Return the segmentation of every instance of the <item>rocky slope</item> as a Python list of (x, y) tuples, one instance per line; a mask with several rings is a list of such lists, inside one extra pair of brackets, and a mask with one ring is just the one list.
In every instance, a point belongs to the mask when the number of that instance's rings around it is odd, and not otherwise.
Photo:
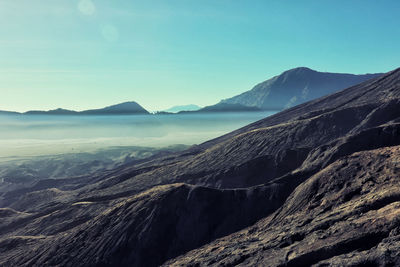
[(3, 196), (5, 220), (0, 223), (0, 265), (20, 265), (113, 266), (117, 265), (138, 266), (156, 266), (166, 261), (166, 265), (196, 266), (201, 265), (299, 266), (306, 265), (396, 264), (398, 232), (398, 183), (400, 147), (400, 68), (380, 77), (331, 95), (291, 108), (238, 130), (182, 152), (177, 152), (88, 177), (84, 179), (43, 180), (24, 191), (12, 191)]
[(278, 211), (254, 225), (242, 231), (215, 241), (210, 244), (186, 254), (165, 264), (175, 266), (231, 266), (235, 265), (252, 266), (398, 266), (400, 262), (400, 252), (398, 248), (400, 244), (400, 183), (399, 179), (400, 169), (400, 146), (360, 152), (342, 158), (322, 169), (297, 188)]
[(180, 145), (161, 148), (139, 147), (114, 147), (96, 150), (89, 153), (72, 153), (46, 156), (26, 157), (18, 157), (0, 162), (0, 207), (8, 204), (2, 202), (1, 196), (6, 193), (8, 202), (12, 202), (15, 200), (7, 193), (11, 191), (22, 193), (24, 188), (28, 188), (33, 185), (40, 185), (39, 181), (43, 180), (47, 181), (53, 181), (53, 184), (58, 182), (69, 181), (72, 185), (74, 180), (79, 180), (79, 184), (84, 184), (83, 180), (87, 180), (100, 173), (107, 173), (108, 171), (117, 169), (125, 165), (134, 165), (143, 162), (175, 152), (184, 150), (188, 146)]
[[(42, 239), (35, 244), (30, 244), (31, 249), (21, 255), (16, 250), (7, 255), (6, 264), (15, 265), (60, 265), (64, 266), (89, 265), (97, 265), (122, 266), (126, 265), (143, 266), (154, 266), (160, 264), (167, 258), (172, 258), (190, 249), (206, 243), (216, 238), (238, 230), (250, 224), (277, 207), (266, 208), (261, 206), (257, 208), (257, 204), (264, 199), (265, 191), (261, 188), (256, 188), (250, 191), (246, 190), (236, 190), (222, 191), (215, 189), (177, 184), (156, 187), (132, 197), (122, 198), (114, 202), (93, 218), (89, 218), (88, 209), (99, 209), (98, 203), (85, 201), (75, 202), (62, 212), (56, 211), (58, 219), (57, 223), (41, 228)], [(15, 237), (25, 235), (33, 236), (41, 225), (47, 225), (48, 218), (38, 217), (22, 229), (18, 229), (6, 238), (7, 242), (14, 242)], [(76, 217), (75, 221), (82, 220), (77, 227), (71, 226), (74, 222), (72, 216)], [(64, 223), (59, 220), (63, 218), (67, 219)], [(67, 236), (64, 232), (69, 229)], [(50, 243), (52, 248), (48, 250)]]
[(259, 84), (250, 90), (234, 97), (222, 100), (221, 103), (234, 104), (239, 104), (247, 106), (257, 107), (263, 109), (272, 109), (279, 110), (291, 107), (325, 95), (333, 93), (337, 91), (377, 77), (382, 74), (371, 74), (359, 75), (335, 73), (328, 73), (320, 72), (304, 67), (300, 67), (286, 71), (281, 74)]

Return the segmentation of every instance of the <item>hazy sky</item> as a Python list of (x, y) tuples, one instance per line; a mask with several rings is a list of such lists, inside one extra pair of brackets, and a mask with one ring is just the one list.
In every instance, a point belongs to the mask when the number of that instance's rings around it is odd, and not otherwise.
[(257, 83), (296, 66), (305, 66), (322, 71), (359, 73), (376, 72), (385, 72), (400, 66), (400, 1), (396, 0), (323, 0), (307, 1), (285, 0), (161, 0), (157, 1), (147, 0), (0, 0), (0, 110), (50, 109), (60, 107), (79, 110), (104, 106), (130, 100), (136, 101), (149, 110), (159, 110), (178, 104), (188, 104), (209, 105), (249, 89)]

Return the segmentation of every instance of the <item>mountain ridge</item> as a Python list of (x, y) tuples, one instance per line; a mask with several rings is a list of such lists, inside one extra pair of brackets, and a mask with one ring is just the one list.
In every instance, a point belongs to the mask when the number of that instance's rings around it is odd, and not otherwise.
[(174, 106), (170, 108), (164, 110), (161, 112), (179, 113), (177, 112), (188, 111), (195, 111), (200, 109), (203, 108), (199, 106), (194, 104), (190, 104), (186, 105), (180, 105)]
[(221, 100), (220, 103), (235, 103), (247, 106), (254, 106), (263, 109), (271, 109), (280, 110), (294, 106), (317, 98), (357, 84), (382, 75), (381, 73), (357, 75), (353, 74), (341, 73), (319, 72), (306, 67), (299, 67), (285, 71), (282, 73), (256, 85), (250, 90), (230, 98)]
[[(382, 75), (382, 73), (362, 74), (357, 75), (345, 73), (339, 73), (321, 72), (305, 67), (298, 67), (286, 71), (254, 86), (251, 90), (242, 93), (233, 97), (221, 100), (219, 103), (201, 108), (195, 105), (190, 105), (176, 106), (155, 114), (168, 114), (172, 113), (189, 114), (193, 112), (203, 113), (208, 112), (243, 112), (269, 110), (272, 111), (279, 111), (323, 96), (360, 83), (365, 81)], [(0, 114), (16, 114), (39, 115), (45, 114), (52, 115), (79, 115), (84, 114), (88, 115), (136, 114), (148, 114), (150, 113), (134, 101), (130, 101), (98, 109), (93, 109), (81, 111), (77, 111), (60, 108), (46, 111), (38, 110), (32, 110), (22, 113), (7, 111), (0, 111)]]
[(207, 113), (234, 112), (251, 112), (262, 111), (262, 110), (256, 107), (251, 107), (239, 104), (218, 103), (218, 104), (203, 107), (198, 110), (190, 111), (181, 111), (177, 113), (180, 114), (201, 113)]
[(17, 112), (9, 111), (0, 111), (0, 113), (8, 114), (31, 115), (114, 115), (143, 114), (151, 114), (136, 102), (132, 101), (128, 101), (113, 105), (104, 107), (104, 108), (85, 110), (81, 111), (77, 111), (60, 108), (55, 109), (46, 111), (38, 110), (32, 110), (21, 113)]

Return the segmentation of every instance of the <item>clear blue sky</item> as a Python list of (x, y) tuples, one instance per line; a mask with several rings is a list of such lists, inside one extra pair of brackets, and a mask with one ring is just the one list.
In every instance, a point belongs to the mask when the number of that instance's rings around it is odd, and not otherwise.
[(104, 106), (125, 101), (134, 100), (150, 110), (159, 110), (178, 104), (189, 104), (208, 105), (247, 90), (258, 83), (293, 67), (305, 66), (322, 71), (358, 73), (385, 72), (400, 66), (400, 0), (316, 0), (312, 1), (278, 0), (235, 0), (139, 0), (0, 0), (0, 110), (50, 109), (60, 107), (79, 110)]

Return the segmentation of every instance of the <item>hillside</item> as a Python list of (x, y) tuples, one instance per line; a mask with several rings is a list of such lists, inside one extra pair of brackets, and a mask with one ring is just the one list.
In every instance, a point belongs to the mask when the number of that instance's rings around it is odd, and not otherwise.
[(167, 263), (166, 266), (196, 266), (196, 264), (207, 266), (233, 265), (252, 266), (398, 266), (400, 262), (400, 233), (399, 229), (400, 209), (400, 184), (398, 178), (400, 171), (400, 146), (359, 152), (342, 158), (322, 169), (297, 188), (277, 212), (242, 231), (215, 241), (210, 244)]
[(93, 114), (97, 115), (108, 114), (148, 114), (150, 113), (137, 103), (133, 101), (129, 102), (126, 102), (114, 105), (99, 109), (87, 110), (80, 112), (82, 114)]
[(398, 265), (400, 232), (397, 225), (400, 220), (399, 206), (400, 138), (400, 68), (384, 75), (338, 92), (294, 107), (197, 146), (142, 162), (125, 165), (116, 169), (82, 178), (58, 179), (45, 179), (23, 190), (14, 190), (2, 194), (2, 211), (5, 215), (0, 222), (0, 265), (47, 266), (156, 266), (161, 264), (181, 266), (222, 265), (272, 266), (347, 265)]
[(379, 76), (383, 74), (371, 74), (359, 75), (335, 73), (320, 72), (304, 67), (300, 67), (286, 71), (281, 74), (263, 82), (258, 84), (250, 90), (234, 97), (222, 100), (221, 103), (233, 104), (237, 104), (269, 110), (281, 110), (287, 108), (336, 92), (340, 90)]
[(15, 115), (20, 114), (18, 112), (6, 111), (0, 110), (0, 115)]
[(210, 113), (229, 112), (248, 112), (261, 111), (261, 109), (254, 107), (245, 106), (240, 104), (239, 104), (218, 103), (218, 104), (208, 106), (192, 111), (183, 111), (179, 112), (180, 114), (189, 113)]

